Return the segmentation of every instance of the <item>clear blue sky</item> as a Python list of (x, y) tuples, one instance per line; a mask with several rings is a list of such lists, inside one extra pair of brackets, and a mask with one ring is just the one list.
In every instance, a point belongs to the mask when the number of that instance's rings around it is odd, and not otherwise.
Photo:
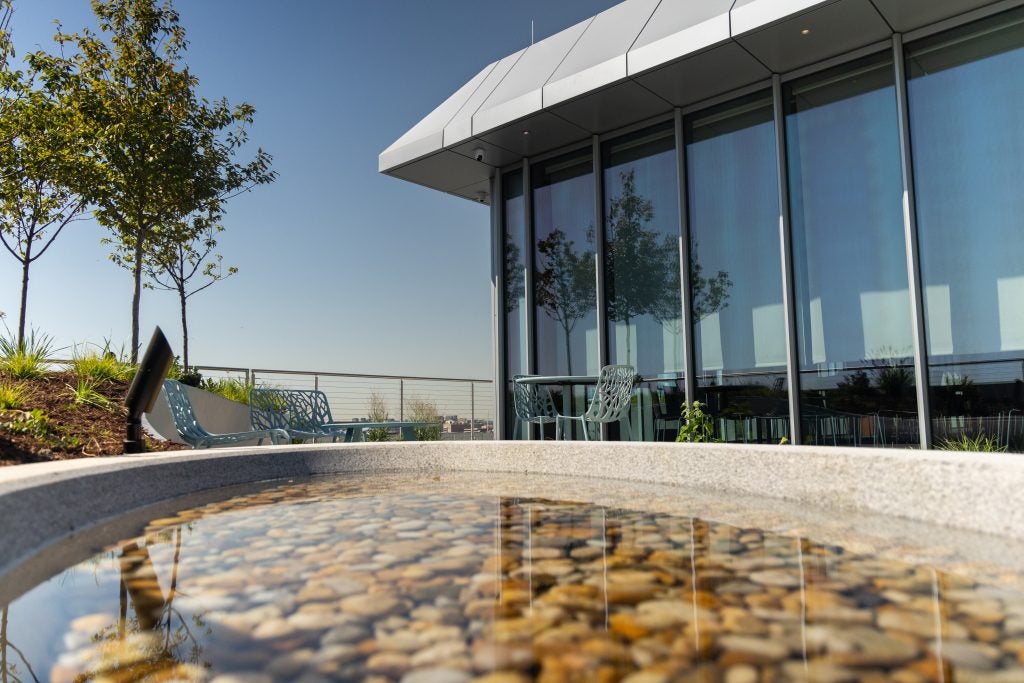
[[(176, 0), (190, 43), (187, 58), (205, 96), (250, 102), (258, 109), (251, 139), (273, 154), (279, 181), (231, 201), (220, 242), (226, 263), (239, 267), (239, 274), (190, 299), (190, 356), (197, 364), (484, 378), (491, 376), (488, 209), (377, 173), (377, 155), (487, 64), (529, 44), (532, 18), (538, 40), (616, 4), (616, 0), (293, 0)], [(28, 311), (30, 324), (55, 337), (59, 345), (110, 340), (126, 346), (130, 336), (131, 276), (107, 260), (108, 248), (98, 243), (106, 232), (91, 220), (71, 226), (32, 268)], [(15, 0), (14, 35), (19, 55), (36, 48), (52, 49), (53, 20), (59, 18), (69, 32), (94, 23), (88, 0)], [(159, 323), (176, 349), (181, 347), (178, 309), (172, 292), (145, 291), (142, 304), (142, 337)], [(19, 263), (5, 252), (0, 253), (0, 310), (16, 325), (20, 279)]]

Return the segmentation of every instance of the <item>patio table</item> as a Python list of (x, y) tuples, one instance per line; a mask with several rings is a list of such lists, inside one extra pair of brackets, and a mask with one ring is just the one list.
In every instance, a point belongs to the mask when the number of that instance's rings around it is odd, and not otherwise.
[[(599, 378), (597, 375), (556, 375), (550, 376), (531, 375), (521, 377), (515, 381), (524, 384), (532, 384), (555, 385), (562, 387), (562, 415), (570, 415), (572, 397), (570, 387), (577, 385), (592, 385), (597, 383)], [(532, 440), (532, 429), (530, 436)]]

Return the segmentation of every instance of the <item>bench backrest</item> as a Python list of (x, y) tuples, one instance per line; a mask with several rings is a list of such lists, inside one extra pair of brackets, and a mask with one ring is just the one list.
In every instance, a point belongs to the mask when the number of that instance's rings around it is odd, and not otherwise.
[(194, 446), (198, 442), (211, 436), (197, 421), (190, 399), (184, 386), (175, 380), (165, 379), (164, 384), (164, 389), (177, 432), (185, 442)]
[(297, 390), (254, 388), (249, 393), (250, 418), (253, 429), (287, 429), (311, 432), (320, 431), (322, 425), (333, 422), (327, 397), (321, 390)]

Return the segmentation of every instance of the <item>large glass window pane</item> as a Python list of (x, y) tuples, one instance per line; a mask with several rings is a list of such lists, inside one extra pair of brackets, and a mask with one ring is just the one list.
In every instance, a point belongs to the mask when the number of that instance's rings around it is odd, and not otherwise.
[(1024, 113), (1024, 15), (1018, 10), (910, 45), (907, 53), (909, 108), (927, 332), (931, 408), (935, 445), (940, 448), (964, 437), (988, 439), (992, 446), (1024, 451), (1024, 186)]
[[(502, 179), (504, 199), (504, 225), (505, 229), (503, 253), (504, 271), (504, 303), (506, 346), (506, 371), (509, 382), (513, 376), (530, 372), (527, 366), (528, 351), (526, 289), (526, 261), (530, 250), (526, 242), (525, 202), (522, 172), (506, 173)], [(509, 430), (514, 426), (514, 408), (509, 387), (507, 391), (508, 400)], [(516, 439), (525, 436), (525, 426), (522, 434), (516, 435)]]
[(534, 227), (537, 372), (543, 375), (592, 375), (598, 372), (598, 338), (596, 320), (596, 263), (593, 170), (590, 149), (537, 164), (532, 170)]
[(786, 122), (794, 260), (803, 432), (808, 443), (880, 446), (917, 443), (916, 402), (902, 204), (902, 183), (893, 66), (887, 54), (793, 82), (785, 88)]
[(699, 400), (706, 405), (715, 422), (716, 437), (729, 442), (777, 443), (789, 434), (785, 330), (779, 236), (778, 171), (771, 93), (767, 93), (686, 118), (688, 202), (690, 226), (694, 340)]
[(678, 194), (674, 126), (669, 122), (608, 142), (603, 149), (604, 186), (605, 262), (609, 357), (612, 363), (630, 365), (646, 380), (639, 388), (631, 420), (634, 439), (675, 438), (670, 425), (677, 424), (682, 400), (683, 357), (682, 352)]

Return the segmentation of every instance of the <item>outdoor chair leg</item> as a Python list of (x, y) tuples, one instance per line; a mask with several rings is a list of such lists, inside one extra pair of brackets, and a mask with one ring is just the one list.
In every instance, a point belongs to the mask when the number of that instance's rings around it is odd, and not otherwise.
[(563, 436), (562, 418), (558, 416), (555, 420), (555, 425), (556, 429), (555, 440), (557, 441), (562, 440)]
[[(621, 424), (621, 428), (626, 437), (626, 441), (633, 441), (631, 422), (628, 415), (624, 415), (621, 419), (620, 424)], [(620, 441), (624, 440), (620, 438)]]
[(521, 439), (521, 423), (522, 425), (521, 419), (517, 417), (515, 421), (512, 437), (512, 440)]
[(589, 432), (589, 423), (584, 419), (580, 419), (584, 438), (585, 441), (590, 441)]

